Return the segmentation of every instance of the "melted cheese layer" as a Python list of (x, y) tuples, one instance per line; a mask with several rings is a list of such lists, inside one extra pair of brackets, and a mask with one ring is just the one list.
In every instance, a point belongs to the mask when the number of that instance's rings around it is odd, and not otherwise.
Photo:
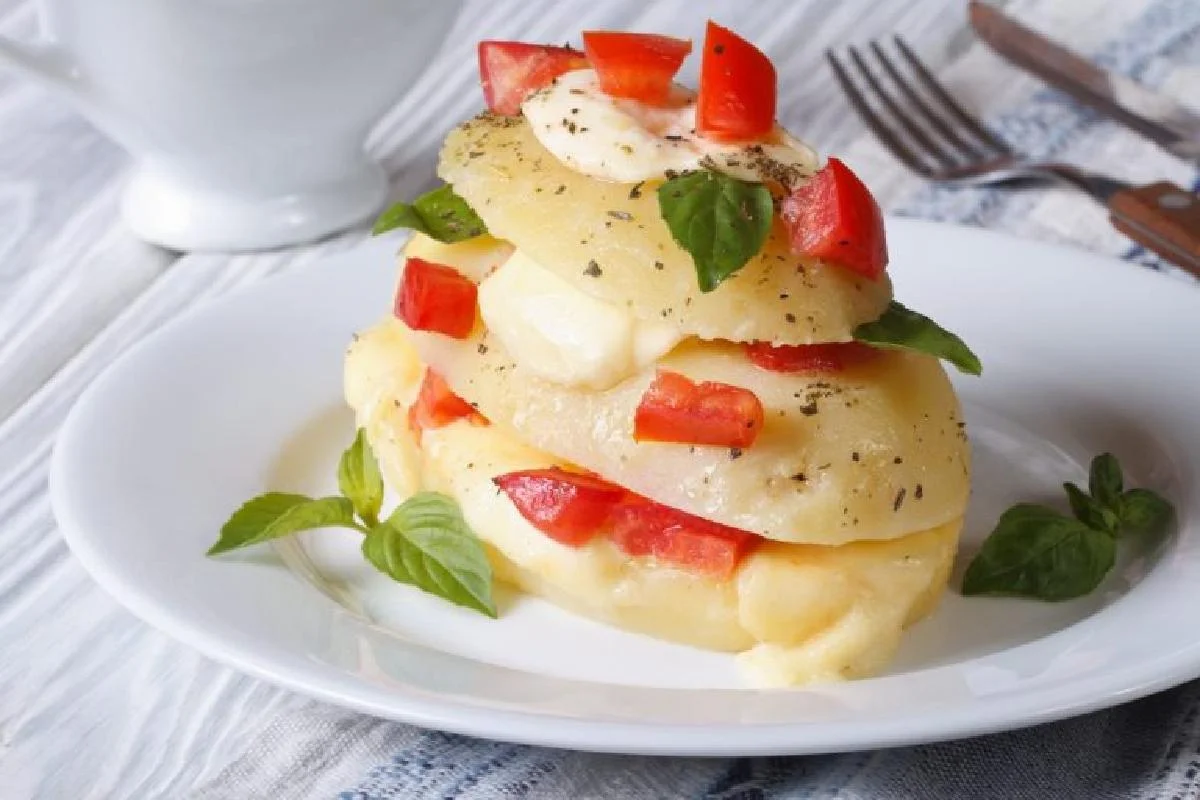
[(586, 69), (568, 72), (526, 99), (521, 108), (535, 136), (562, 164), (578, 172), (601, 180), (628, 183), (660, 179), (670, 171), (681, 172), (709, 167), (744, 180), (759, 182), (770, 179), (790, 186), (803, 180), (818, 168), (817, 155), (778, 126), (764, 142), (749, 144), (720, 144), (696, 135), (696, 93), (676, 85), (667, 103), (654, 107), (631, 99), (610, 97), (600, 89), (595, 70)]
[(565, 464), (521, 442), (504, 426), (476, 427), (461, 421), (424, 434), (420, 447), (412, 440), (407, 424), (407, 405), (415, 395), (424, 369), (400, 326), (384, 325), (366, 333), (351, 347), (346, 364), (346, 395), (376, 452), (389, 485), (403, 496), (424, 487), (445, 492), (457, 499), (468, 522), (486, 544), (498, 578), (569, 609), (626, 629), (705, 648), (737, 653), (748, 681), (758, 686), (783, 686), (866, 676), (881, 670), (891, 658), (904, 628), (932, 611), (946, 584), (956, 550), (961, 518), (887, 542), (853, 542), (837, 547), (766, 542), (747, 558), (731, 580), (719, 581), (657, 563), (651, 558), (628, 558), (601, 539), (577, 549), (561, 545), (534, 529), (492, 483), (492, 477), (512, 471)]
[(538, 377), (561, 385), (606, 389), (637, 373), (674, 347), (683, 337), (676, 327), (662, 322), (640, 321), (628, 311), (580, 291), (518, 250), (479, 285), (479, 311), (491, 335), (497, 338), (522, 368)]

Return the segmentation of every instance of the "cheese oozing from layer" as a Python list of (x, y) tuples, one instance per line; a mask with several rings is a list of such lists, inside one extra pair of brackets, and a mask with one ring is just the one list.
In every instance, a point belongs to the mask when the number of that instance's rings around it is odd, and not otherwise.
[(518, 250), (479, 285), (479, 309), (489, 333), (496, 338), (521, 368), (540, 378), (566, 386), (581, 386), (601, 390), (611, 387), (650, 364), (672, 349), (684, 337), (676, 326), (637, 319), (625, 309), (586, 294)]
[(681, 172), (706, 167), (749, 181), (773, 180), (787, 187), (818, 169), (817, 154), (778, 126), (764, 141), (751, 144), (720, 144), (697, 135), (695, 93), (676, 85), (666, 106), (651, 106), (635, 100), (611, 97), (600, 90), (594, 69), (570, 71), (526, 99), (521, 108), (539, 142), (562, 163), (578, 172), (607, 181), (633, 183), (661, 178), (669, 171)]

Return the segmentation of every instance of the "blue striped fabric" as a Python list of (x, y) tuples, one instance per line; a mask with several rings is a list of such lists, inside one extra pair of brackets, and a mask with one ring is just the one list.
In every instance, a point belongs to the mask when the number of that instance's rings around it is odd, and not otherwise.
[[(338, 795), (339, 800), (407, 800), (411, 798), (622, 798), (629, 800), (692, 798), (699, 800), (806, 800), (811, 797), (856, 800), (1003, 798), (1007, 800), (1119, 800), (1159, 798), (1200, 798), (1200, 683), (1194, 683), (1117, 708), (1037, 728), (956, 742), (865, 753), (786, 758), (684, 759), (601, 756), (475, 740), (457, 735), (404, 729), (403, 743), (390, 759), (369, 769), (359, 782)], [(1167, 73), (1163, 65), (1200, 65), (1200, 0), (1160, 0), (1148, 3), (1142, 16), (1091, 55), (1103, 66), (1154, 85)], [(1044, 89), (1020, 106), (986, 120), (1001, 136), (1032, 157), (1072, 159), (1091, 154), (1113, 126), (1054, 91)], [(922, 185), (889, 210), (907, 215), (1018, 231), (1039, 200), (1039, 193), (957, 190)], [(1164, 266), (1143, 248), (1124, 244), (1123, 258), (1158, 270)], [(1192, 173), (1191, 186), (1200, 191), (1200, 180)]]
[[(1154, 67), (1165, 58), (1177, 64), (1200, 64), (1200, 4), (1192, 0), (1162, 0), (1149, 6), (1146, 12), (1117, 39), (1113, 40), (1092, 55), (1092, 60), (1107, 69), (1153, 85)], [(1045, 89), (1036, 93), (1020, 107), (986, 120), (988, 127), (1017, 150), (1034, 159), (1054, 160), (1077, 154), (1082, 139), (1107, 131), (1113, 125), (1093, 110), (1082, 106), (1055, 90)], [(1004, 228), (1007, 221), (1028, 210), (1036, 200), (1036, 193), (1019, 193), (986, 189), (954, 189), (925, 185), (891, 211), (902, 215), (972, 224), (992, 228)]]

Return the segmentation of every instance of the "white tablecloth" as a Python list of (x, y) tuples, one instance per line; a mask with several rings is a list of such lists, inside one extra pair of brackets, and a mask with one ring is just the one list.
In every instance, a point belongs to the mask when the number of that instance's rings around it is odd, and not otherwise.
[[(349, 798), (469, 797), (1026, 797), (1197, 796), (1187, 759), (1197, 751), (1196, 687), (1144, 701), (1133, 708), (976, 744), (827, 758), (724, 761), (624, 759), (521, 748), (429, 734), (328, 708), (225, 669), (142, 624), (104, 595), (73, 560), (57, 532), (46, 492), (47, 459), (57, 429), (80, 390), (129, 345), (194, 304), (363, 240), (362, 229), (310, 246), (254, 255), (178, 255), (136, 242), (117, 220), (116, 200), (126, 156), (57, 98), (0, 70), (0, 554), (0, 798), (344, 797)], [(396, 197), (410, 197), (432, 180), (432, 156), (446, 128), (480, 106), (472, 45), (481, 37), (563, 42), (583, 28), (623, 27), (699, 37), (709, 15), (753, 38), (775, 58), (781, 77), (780, 119), (798, 135), (851, 161), (890, 211), (974, 223), (1038, 238), (1070, 241), (1154, 266), (1154, 260), (1108, 228), (1102, 210), (1084, 198), (1059, 189), (1013, 194), (933, 189), (914, 180), (880, 150), (842, 100), (823, 62), (824, 49), (899, 31), (987, 122), (1029, 153), (1061, 157), (1135, 181), (1168, 178), (1195, 187), (1195, 170), (1133, 135), (1080, 109), (1003, 64), (970, 37), (961, 0), (740, 2), (488, 2), (473, 0), (430, 71), (377, 130), (371, 144), (393, 174)], [(1012, 12), (1127, 74), (1200, 102), (1200, 0), (1011, 0)], [(34, 2), (0, 0), (0, 33), (23, 38), (36, 34)], [(1025, 768), (1063, 745), (1085, 754), (1082, 772)], [(987, 774), (996, 784), (971, 780), (971, 758), (988, 759), (987, 746), (1006, 757)], [(1110, 741), (1112, 731), (1139, 733), (1141, 744)]]

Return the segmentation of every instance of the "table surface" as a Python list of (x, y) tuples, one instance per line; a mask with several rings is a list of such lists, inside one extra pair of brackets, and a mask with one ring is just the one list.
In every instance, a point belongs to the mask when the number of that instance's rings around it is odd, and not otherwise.
[[(58, 97), (0, 70), (0, 553), (0, 762), (0, 797), (127, 798), (178, 797), (221, 769), (276, 717), (310, 701), (226, 669), (141, 623), (104, 594), (74, 561), (58, 534), (47, 494), (47, 462), (57, 429), (79, 392), (125, 348), (196, 304), (362, 241), (367, 232), (358, 229), (311, 245), (255, 254), (176, 254), (138, 242), (117, 219), (117, 200), (128, 158)], [(956, 80), (958, 63), (990, 58), (966, 31), (961, 0), (829, 4), (816, 0), (789, 3), (673, 2), (660, 3), (471, 3), (435, 64), (377, 129), (368, 145), (392, 174), (395, 197), (409, 197), (432, 181), (433, 155), (446, 128), (479, 106), (471, 43), (482, 37), (553, 41), (573, 38), (580, 28), (622, 27), (699, 34), (702, 17), (713, 16), (757, 40), (777, 61), (782, 81), (794, 87), (780, 98), (782, 123), (826, 152), (846, 153), (889, 208), (913, 191), (914, 181), (877, 150), (842, 100), (822, 60), (825, 48), (901, 32), (971, 107), (987, 117), (1038, 90), (1033, 80), (993, 64)], [(1010, 5), (1085, 50), (1122, 25), (1122, 11), (1093, 2), (1052, 3), (1015, 0)], [(1026, 235), (1066, 239), (1079, 224), (1103, 231), (1103, 213), (1073, 196), (1047, 191), (1036, 202), (1059, 213), (1033, 215), (1017, 227)], [(1128, 150), (1133, 179), (1159, 177), (1181, 166), (1133, 137), (1116, 146)], [(0, 0), (0, 34), (31, 40), (38, 30), (34, 2)], [(1097, 234), (1097, 246), (1115, 253), (1129, 246), (1107, 232)]]

